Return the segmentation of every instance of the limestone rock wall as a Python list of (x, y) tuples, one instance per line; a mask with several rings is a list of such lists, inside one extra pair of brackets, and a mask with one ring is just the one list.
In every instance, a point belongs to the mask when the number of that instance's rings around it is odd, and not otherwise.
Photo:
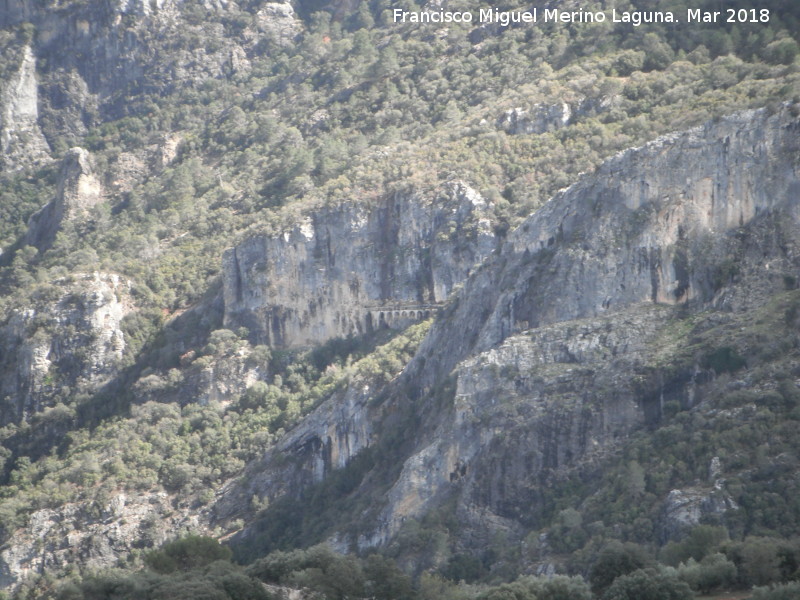
[[(782, 274), (795, 272), (800, 251), (797, 229), (790, 224), (798, 219), (800, 123), (792, 107), (784, 107), (775, 115), (764, 110), (743, 112), (680, 134), (668, 135), (640, 148), (626, 151), (604, 163), (597, 171), (554, 197), (510, 235), (501, 252), (489, 260), (468, 280), (448, 311), (435, 325), (418, 353), (427, 359), (412, 370), (424, 387), (432, 385), (471, 353), (489, 349), (514, 332), (564, 320), (595, 316), (641, 303), (683, 304), (740, 310), (759, 305), (767, 295), (783, 288)], [(769, 258), (759, 257), (754, 244), (738, 244), (735, 231), (748, 225)], [(742, 282), (732, 289), (724, 277), (725, 265), (735, 261)]]
[[(789, 106), (773, 114), (752, 110), (623, 153), (556, 197), (512, 233), (502, 251), (475, 273), (443, 312), (396, 385), (427, 407), (427, 394), (452, 372), (457, 381), (453, 407), (442, 410), (407, 461), (372, 534), (358, 541), (362, 547), (386, 541), (407, 518), (421, 515), (458, 486), (461, 518), (473, 535), (487, 535), (499, 526), (510, 531), (535, 524), (538, 489), (576, 469), (591, 469), (591, 463), (620, 444), (633, 429), (658, 422), (664, 401), (673, 400), (688, 408), (701, 400), (703, 384), (710, 377), (696, 365), (653, 381), (654, 352), (676, 352), (659, 337), (677, 304), (688, 310), (746, 311), (762, 305), (772, 294), (785, 290), (784, 276), (800, 272), (800, 120)], [(736, 266), (735, 281), (727, 270), (732, 261)], [(727, 498), (722, 487), (715, 494)]]
[(635, 375), (641, 375), (649, 358), (649, 346), (669, 318), (670, 310), (655, 306), (598, 318), (563, 322), (511, 336), (500, 345), (460, 363), (454, 373), (456, 380), (453, 404), (407, 460), (388, 494), (388, 501), (373, 532), (356, 540), (361, 549), (388, 542), (408, 518), (418, 518), (457, 490), (459, 519), (466, 530), (478, 535), (490, 535), (490, 531), (505, 530), (513, 534), (536, 525), (536, 508), (544, 491), (578, 464), (601, 460), (619, 442), (656, 415), (657, 407), (643, 407), (640, 388), (635, 384)]
[(38, 125), (39, 108), (38, 87), (36, 72), (36, 59), (30, 46), (24, 46), (18, 69), (6, 81), (0, 82), (0, 172), (18, 170), (49, 158), (49, 147)]
[(26, 579), (34, 577), (45, 569), (56, 571), (79, 563), (90, 569), (109, 569), (143, 542), (158, 545), (170, 540), (170, 532), (186, 529), (202, 531), (197, 515), (191, 515), (186, 511), (176, 510), (166, 492), (152, 492), (133, 495), (120, 492), (101, 504), (90, 501), (66, 504), (54, 509), (41, 509), (31, 515), (27, 526), (16, 533), (12, 542), (0, 549), (0, 589), (13, 588)]
[(70, 150), (62, 162), (55, 199), (31, 216), (29, 220), (25, 243), (43, 250), (51, 246), (57, 233), (65, 221), (83, 222), (88, 218), (90, 209), (103, 200), (103, 188), (93, 169), (91, 157), (88, 151), (77, 147)]
[(56, 282), (49, 297), (34, 305), (16, 310), (0, 329), (0, 419), (3, 425), (20, 422), (56, 403), (61, 396), (64, 385), (74, 391), (81, 389), (95, 389), (114, 374), (125, 347), (125, 341), (121, 326), (122, 319), (131, 309), (129, 297), (129, 283), (116, 274), (94, 273), (75, 276), (71, 281)]
[[(773, 113), (764, 110), (741, 113), (621, 154), (551, 200), (511, 234), (499, 253), (491, 254), (444, 306), (412, 362), (386, 389), (363, 393), (355, 387), (331, 397), (248, 477), (246, 494), (235, 484), (225, 491), (219, 507), (235, 507), (234, 497), (257, 493), (271, 498), (294, 494), (343, 461), (325, 461), (327, 448), (338, 448), (349, 435), (372, 446), (382, 444), (382, 433), (398, 426), (392, 419), (404, 411), (417, 420), (404, 424), (406, 450), (384, 448), (384, 452), (401, 452), (402, 470), (389, 485), (384, 505), (366, 518), (360, 536), (338, 533), (331, 539), (341, 547), (366, 548), (388, 542), (409, 519), (418, 518), (455, 495), (465, 545), (484, 547), (499, 529), (515, 536), (536, 527), (542, 489), (579, 471), (590, 473), (636, 429), (657, 424), (666, 401), (688, 408), (697, 405), (713, 375), (687, 359), (676, 360), (679, 351), (669, 333), (677, 310), (741, 313), (761, 306), (800, 271), (800, 127), (795, 108), (786, 106)], [(665, 501), (664, 531), (671, 530), (705, 512), (719, 513), (731, 507), (723, 482), (715, 481), (715, 490), (692, 499), (686, 516), (679, 511), (678, 493)], [(662, 361), (680, 366), (665, 375), (657, 370)], [(380, 411), (367, 399), (381, 394)], [(219, 513), (229, 519), (235, 509)], [(360, 444), (351, 444), (350, 459)]]
[(432, 201), (415, 194), (396, 194), (371, 206), (358, 202), (325, 208), (307, 214), (300, 223), (279, 235), (253, 237), (225, 254), (223, 261), (225, 327), (247, 326), (258, 341), (277, 347), (295, 347), (321, 343), (331, 338), (362, 334), (386, 326), (401, 326), (431, 315), (453, 290), (496, 246), (488, 203), (466, 184), (450, 183)]

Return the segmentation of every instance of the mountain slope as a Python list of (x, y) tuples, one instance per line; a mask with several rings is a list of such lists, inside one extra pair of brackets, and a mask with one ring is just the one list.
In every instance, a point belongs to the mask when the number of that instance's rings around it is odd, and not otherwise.
[[(795, 296), (794, 217), (781, 217), (791, 180), (791, 110), (779, 106), (800, 99), (797, 63), (800, 4), (766, 0), (770, 21), (692, 25), (552, 23), (534, 27), (393, 23), (387, 2), (59, 0), (0, 1), (0, 544), (0, 584), (22, 595), (51, 595), (52, 578), (75, 580), (113, 564), (139, 570), (151, 548), (189, 531), (231, 541), (241, 557), (328, 540), (339, 550), (380, 550), (410, 572), (429, 569), (452, 578), (509, 580), (535, 563), (582, 561), (583, 575), (604, 539), (637, 540), (653, 551), (700, 519), (726, 524), (731, 536), (793, 534), (794, 446), (786, 431), (793, 423)], [(547, 199), (626, 148), (745, 109), (766, 107), (768, 111), (737, 116), (620, 156), (552, 202)], [(652, 0), (608, 0), (596, 9), (651, 10)], [(708, 468), (732, 476), (716, 497)], [(684, 0), (669, 0), (658, 7), (684, 12)], [(490, 7), (448, 0), (446, 9)], [(577, 9), (572, 0), (547, 6)]]
[[(783, 314), (797, 299), (796, 286), (800, 255), (798, 190), (799, 124), (795, 109), (787, 106), (772, 114), (766, 110), (746, 112), (622, 153), (550, 201), (511, 234), (502, 249), (471, 275), (438, 316), (411, 362), (375, 403), (343, 403), (339, 395), (318, 409), (326, 426), (320, 431), (313, 418), (299, 427), (257, 467), (252, 464), (245, 482), (228, 492), (229, 498), (259, 494), (273, 502), (285, 489), (270, 482), (288, 481), (317, 462), (328, 472), (341, 464), (348, 421), (373, 420), (371, 437), (352, 451), (354, 486), (329, 502), (341, 504), (321, 529), (316, 491), (290, 490), (312, 514), (277, 503), (240, 535), (241, 553), (260, 553), (290, 539), (294, 544), (325, 532), (343, 548), (366, 548), (403, 538), (408, 522), (454, 506), (456, 521), (448, 526), (452, 547), (478, 551), (501, 531), (515, 541), (551, 525), (556, 507), (590, 511), (592, 493), (603, 493), (602, 473), (614, 455), (628, 452), (637, 431), (666, 430), (678, 414), (709, 416), (723, 406), (730, 389), (757, 394), (776, 389), (775, 370), (789, 369), (780, 376), (790, 390), (797, 379), (796, 324)], [(705, 517), (735, 523), (739, 503), (722, 477), (743, 477), (742, 466), (722, 461), (708, 480), (712, 454), (733, 451), (723, 443), (720, 448), (706, 447), (686, 473), (653, 472), (637, 493), (648, 495), (648, 509), (660, 506), (661, 515), (649, 513), (635, 540), (669, 540)], [(765, 319), (787, 329), (771, 340), (754, 335)], [(680, 488), (691, 489), (689, 517), (679, 517)], [(792, 349), (778, 360), (764, 348), (777, 344)], [(731, 389), (728, 378), (735, 371), (742, 381)], [(783, 532), (800, 523), (793, 512)], [(339, 459), (333, 464), (325, 459), (334, 448)], [(562, 487), (574, 489), (565, 506)], [(797, 486), (796, 471), (783, 481)], [(718, 417), (727, 429), (736, 420)], [(747, 529), (763, 527), (755, 520)]]

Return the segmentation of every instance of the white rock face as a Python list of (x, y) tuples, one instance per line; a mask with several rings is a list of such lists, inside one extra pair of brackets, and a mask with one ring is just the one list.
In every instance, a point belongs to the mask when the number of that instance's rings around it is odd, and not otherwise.
[(25, 243), (43, 250), (49, 248), (64, 221), (84, 222), (89, 216), (91, 208), (103, 200), (104, 190), (93, 169), (93, 163), (90, 153), (84, 149), (76, 147), (70, 150), (62, 162), (57, 191), (56, 198), (31, 216), (29, 220)]
[(508, 110), (498, 119), (498, 126), (512, 135), (533, 134), (539, 134), (562, 128), (570, 124), (573, 112), (569, 103), (563, 102), (551, 105), (536, 104), (529, 111), (519, 107)]
[[(369, 547), (387, 542), (407, 522), (455, 497), (465, 542), (478, 548), (500, 529), (513, 536), (540, 527), (535, 511), (549, 485), (578, 472), (596, 473), (604, 458), (638, 428), (659, 423), (663, 406), (677, 402), (684, 410), (697, 405), (712, 376), (686, 358), (676, 364), (675, 312), (681, 310), (743, 312), (762, 306), (776, 293), (785, 291), (784, 275), (800, 270), (800, 121), (790, 106), (776, 112), (748, 111), (620, 154), (546, 204), (511, 234), (500, 251), (489, 256), (446, 303), (410, 364), (386, 389), (362, 391), (356, 385), (329, 398), (247, 477), (246, 494), (232, 486), (222, 497), (221, 508), (230, 508), (239, 495), (298, 495), (302, 488), (357, 455), (359, 447), (376, 447), (404, 465), (391, 482), (382, 507), (372, 507), (359, 537), (341, 531), (334, 537), (339, 546)], [(721, 515), (736, 508), (712, 464), (713, 485), (675, 491), (665, 502), (661, 525), (667, 538), (709, 514)], [(409, 448), (402, 450), (384, 445), (383, 435), (401, 425)], [(319, 239), (319, 226), (302, 233), (299, 227), (285, 242)], [(737, 281), (720, 275), (732, 257), (736, 257)], [(375, 487), (378, 469), (365, 475), (365, 494)], [(347, 460), (333, 461), (334, 449)], [(662, 370), (664, 360), (677, 370)], [(381, 398), (379, 409), (369, 398)]]
[(69, 565), (80, 564), (89, 569), (101, 569), (114, 567), (120, 558), (126, 556), (143, 538), (156, 545), (167, 541), (170, 533), (181, 529), (201, 530), (198, 517), (175, 510), (165, 492), (140, 493), (132, 496), (120, 491), (101, 507), (93, 506), (91, 502), (66, 504), (56, 509), (42, 509), (32, 514), (27, 525), (15, 533), (12, 543), (0, 550), (0, 589), (13, 589), (27, 577), (41, 573), (46, 568), (55, 571)]
[(2, 399), (2, 423), (19, 422), (53, 404), (55, 396), (62, 386), (73, 388), (95, 388), (113, 374), (125, 348), (125, 339), (120, 327), (122, 319), (132, 309), (128, 295), (129, 283), (115, 274), (94, 273), (75, 276), (71, 281), (55, 282), (56, 297), (34, 307), (16, 310), (0, 331), (3, 351), (1, 356), (0, 395)]
[(259, 31), (268, 34), (277, 42), (284, 45), (289, 45), (302, 30), (301, 21), (295, 12), (294, 8), (290, 2), (266, 2), (256, 14), (256, 24)]
[(353, 203), (323, 208), (305, 216), (295, 226), (278, 235), (254, 237), (226, 253), (223, 259), (225, 326), (231, 329), (247, 326), (259, 342), (276, 347), (294, 347), (318, 344), (332, 338), (362, 334), (384, 327), (402, 327), (432, 314), (451, 292), (496, 246), (488, 204), (473, 190), (460, 182), (447, 185), (432, 202), (411, 194), (396, 194), (373, 205)]
[(0, 82), (0, 171), (11, 171), (28, 167), (49, 158), (49, 147), (38, 125), (38, 87), (36, 75), (36, 59), (30, 46), (25, 46), (18, 70), (6, 82)]
[(172, 4), (172, 0), (119, 0), (118, 11), (122, 14), (130, 14), (142, 16), (146, 16), (163, 9), (165, 5)]
[(496, 120), (496, 126), (512, 135), (535, 135), (557, 130), (570, 125), (578, 118), (605, 112), (612, 108), (619, 103), (619, 96), (606, 96), (599, 98), (572, 98), (549, 104), (545, 103), (534, 104), (528, 108), (517, 107), (507, 110)]

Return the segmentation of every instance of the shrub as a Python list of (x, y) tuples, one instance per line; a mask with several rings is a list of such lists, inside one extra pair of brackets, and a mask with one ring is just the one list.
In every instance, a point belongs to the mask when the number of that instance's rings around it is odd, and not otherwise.
[(177, 571), (184, 571), (202, 567), (218, 560), (230, 560), (232, 554), (229, 548), (222, 546), (214, 539), (202, 536), (189, 536), (164, 544), (160, 549), (148, 554), (144, 559), (150, 568), (159, 573), (165, 574)]
[(693, 600), (694, 595), (689, 586), (670, 573), (653, 569), (641, 569), (618, 577), (602, 596), (602, 600)]
[(800, 582), (792, 582), (781, 585), (775, 585), (768, 587), (758, 587), (753, 589), (751, 600), (795, 600), (800, 597)]
[(735, 564), (720, 553), (708, 555), (699, 563), (692, 559), (678, 568), (678, 577), (687, 583), (693, 589), (704, 593), (708, 593), (716, 589), (720, 589), (732, 586), (736, 583), (737, 571)]
[(702, 363), (705, 368), (711, 368), (715, 373), (720, 374), (727, 372), (734, 372), (746, 365), (745, 360), (738, 353), (735, 349), (725, 346), (717, 349), (711, 352), (704, 357)]
[(701, 561), (729, 537), (727, 531), (724, 527), (707, 525), (699, 525), (691, 530), (686, 538), (679, 542), (671, 542), (662, 549), (659, 557), (662, 562), (671, 566), (675, 566), (690, 559)]
[(641, 569), (646, 566), (647, 562), (641, 548), (635, 544), (623, 544), (615, 542), (603, 549), (591, 569), (589, 575), (589, 580), (592, 592), (597, 595), (602, 594), (619, 577)]

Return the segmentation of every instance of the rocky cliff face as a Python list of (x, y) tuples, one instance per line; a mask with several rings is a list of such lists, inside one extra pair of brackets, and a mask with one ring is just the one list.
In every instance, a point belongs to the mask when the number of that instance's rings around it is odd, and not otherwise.
[(496, 247), (488, 203), (467, 185), (456, 183), (447, 186), (431, 201), (414, 194), (396, 194), (370, 206), (360, 203), (323, 208), (304, 217), (302, 222), (280, 235), (254, 237), (226, 253), (223, 259), (225, 327), (247, 326), (259, 342), (278, 347), (293, 347), (317, 344), (332, 338), (363, 334), (384, 327), (401, 327), (434, 313), (454, 288)]
[(49, 148), (39, 127), (38, 88), (35, 57), (30, 46), (25, 46), (16, 71), (0, 84), (0, 172), (18, 170), (49, 158)]
[[(796, 270), (797, 236), (790, 224), (796, 217), (798, 136), (798, 123), (789, 107), (772, 116), (766, 110), (745, 112), (681, 134), (667, 136), (638, 149), (626, 151), (603, 164), (594, 175), (586, 177), (552, 199), (511, 234), (502, 251), (469, 279), (451, 306), (434, 327), (419, 353), (428, 360), (418, 360), (412, 369), (427, 387), (453, 369), (467, 354), (488, 350), (516, 331), (577, 318), (591, 317), (641, 303), (684, 304), (697, 308), (709, 305), (722, 309), (743, 310), (758, 305), (773, 292), (783, 288), (783, 275)], [(732, 233), (745, 226), (758, 230), (767, 260), (739, 241)], [(733, 260), (737, 265), (741, 280), (736, 287), (727, 287), (726, 266)]]
[(103, 187), (95, 175), (90, 154), (82, 148), (72, 148), (62, 162), (55, 199), (31, 216), (28, 223), (28, 231), (25, 237), (25, 244), (45, 250), (51, 246), (63, 223), (69, 222), (83, 223), (89, 216), (89, 211), (103, 199)]
[[(512, 529), (536, 516), (537, 487), (585, 465), (618, 445), (630, 431), (648, 422), (656, 424), (667, 399), (688, 407), (702, 399), (702, 383), (711, 377), (694, 362), (653, 379), (663, 361), (681, 364), (667, 340), (669, 306), (741, 312), (763, 304), (769, 296), (784, 289), (784, 277), (800, 268), (799, 182), (800, 122), (786, 106), (776, 115), (762, 110), (743, 113), (682, 134), (672, 135), (618, 156), (552, 200), (512, 234), (500, 255), (489, 260), (468, 282), (434, 326), (405, 375), (422, 397), (452, 371), (457, 379), (454, 402), (418, 452), (408, 458), (380, 521), (384, 524), (366, 544), (385, 540), (405, 517), (421, 514), (432, 500), (449, 491), (462, 476), (459, 505), (477, 530), (489, 530), (479, 520), (504, 519)], [(731, 286), (730, 263), (736, 264), (736, 284)], [(718, 505), (728, 506), (724, 491), (718, 491)]]
[[(385, 544), (409, 519), (417, 518), (454, 496), (466, 546), (482, 547), (498, 529), (517, 536), (540, 526), (543, 489), (579, 471), (591, 477), (603, 459), (637, 429), (658, 424), (667, 401), (688, 409), (704, 400), (715, 374), (683, 349), (689, 342), (676, 328), (677, 314), (710, 309), (738, 315), (763, 305), (800, 267), (800, 125), (794, 109), (785, 106), (774, 115), (764, 110), (743, 113), (622, 153), (550, 201), (511, 235), (499, 254), (491, 255), (446, 304), (412, 362), (381, 396), (384, 400), (379, 414), (356, 388), (333, 397), (316, 412), (330, 430), (352, 431), (360, 442), (337, 454), (336, 466), (347, 463), (362, 446), (381, 445), (386, 432), (399, 425), (406, 432), (400, 470), (370, 517), (365, 517), (361, 535), (334, 536), (343, 548)], [(324, 428), (301, 425), (278, 450), (292, 461), (267, 460), (253, 479), (257, 492), (272, 497), (300, 492), (278, 484), (304, 472), (323, 472), (318, 452), (298, 452), (304, 443), (324, 442)], [(675, 490), (664, 502), (664, 531), (674, 531), (696, 522), (701, 515), (736, 509), (718, 476), (707, 489)], [(404, 410), (413, 415), (412, 422), (399, 424), (391, 420)], [(368, 493), (374, 483), (366, 476), (361, 493)]]
[(566, 102), (547, 106), (539, 104), (533, 106), (531, 112), (518, 107), (507, 111), (498, 119), (498, 126), (512, 135), (529, 134), (538, 134), (568, 126), (572, 116), (572, 107)]
[(620, 102), (619, 96), (609, 95), (599, 98), (592, 98), (578, 97), (551, 104), (547, 103), (537, 103), (527, 108), (517, 107), (504, 111), (496, 121), (497, 127), (512, 135), (522, 135), (539, 134), (563, 128), (571, 124), (576, 120), (608, 111)]
[(246, 476), (226, 486), (214, 508), (214, 520), (228, 521), (250, 513), (253, 497), (268, 501), (288, 495), (295, 496), (312, 485), (320, 482), (333, 471), (345, 467), (354, 456), (374, 443), (383, 410), (371, 402), (378, 387), (367, 381), (361, 381), (335, 393), (327, 401), (306, 417), (260, 459), (249, 465)]
[[(101, 0), (94, 2), (39, 3), (28, 0), (3, 0), (0, 4), (0, 28), (18, 28), (21, 23), (29, 22), (34, 33), (21, 61), (18, 72), (0, 86), (0, 168), (7, 171), (30, 166), (32, 162), (46, 157), (50, 146), (75, 145), (94, 126), (106, 120), (119, 118), (136, 112), (131, 101), (138, 91), (170, 93), (178, 80), (198, 82), (210, 78), (226, 77), (249, 68), (248, 56), (263, 39), (284, 43), (293, 39), (301, 29), (301, 23), (290, 3), (268, 3), (262, 8), (254, 25), (233, 36), (221, 24), (204, 18), (209, 14), (237, 14), (241, 11), (235, 2), (205, 2), (199, 5), (165, 0)], [(43, 59), (36, 74), (36, 57)], [(195, 43), (196, 39), (204, 39), (203, 45)]]
[(121, 320), (131, 309), (128, 291), (129, 283), (115, 274), (96, 273), (75, 276), (69, 281), (58, 281), (48, 289), (47, 294), (32, 306), (15, 310), (0, 331), (0, 392), (2, 396), (1, 424), (18, 423), (65, 398), (70, 392), (95, 389), (113, 374), (125, 348), (125, 340), (121, 328)]
[(132, 495), (121, 492), (100, 502), (91, 501), (67, 504), (55, 509), (42, 509), (32, 514), (25, 529), (17, 532), (13, 542), (0, 549), (0, 589), (14, 588), (19, 582), (48, 570), (56, 572), (75, 564), (83, 564), (92, 569), (110, 568), (140, 544), (159, 544), (169, 540), (171, 531), (183, 529), (197, 530), (200, 518), (184, 510), (176, 511), (166, 492), (140, 493)]

